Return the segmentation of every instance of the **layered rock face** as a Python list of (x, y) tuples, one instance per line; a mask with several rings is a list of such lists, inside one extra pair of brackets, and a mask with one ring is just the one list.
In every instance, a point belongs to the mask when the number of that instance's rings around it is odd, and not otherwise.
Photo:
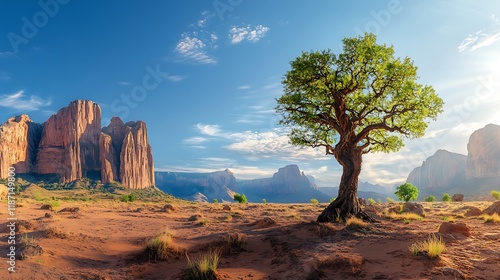
[(8, 177), (8, 170), (11, 166), (15, 168), (16, 173), (27, 173), (32, 170), (36, 155), (36, 148), (40, 140), (41, 132), (41, 125), (35, 123), (26, 115), (23, 115), (11, 118), (6, 122), (0, 126), (0, 178), (4, 178)]
[(90, 101), (77, 100), (70, 103), (69, 106), (61, 109), (56, 114), (51, 116), (43, 126), (43, 130), (36, 161), (35, 173), (44, 174), (59, 174), (62, 182), (70, 182), (87, 176), (89, 172), (99, 172), (100, 168), (99, 153), (99, 138), (101, 130), (101, 109), (97, 104)]
[(102, 182), (107, 183), (115, 181), (120, 182), (128, 188), (140, 189), (154, 186), (154, 175), (152, 151), (148, 141), (146, 123), (139, 121), (125, 124), (118, 118), (113, 118), (109, 126), (101, 130), (101, 110), (97, 103), (90, 101), (78, 100), (70, 103), (68, 107), (63, 108), (49, 118), (43, 125), (35, 124), (25, 115), (10, 119), (0, 127), (0, 178), (7, 178), (8, 166), (15, 166), (17, 173), (58, 174), (62, 182), (69, 182), (88, 176), (101, 177)]
[(450, 187), (454, 184), (465, 180), (465, 173), (467, 156), (455, 153), (452, 153), (445, 150), (438, 150), (435, 154), (424, 161), (421, 167), (418, 167), (411, 171), (407, 179), (408, 182), (422, 189), (445, 189)]
[(500, 125), (489, 124), (483, 128), (476, 131), (470, 136), (467, 146), (468, 152), (466, 173), (467, 179), (480, 178), (500, 177)]

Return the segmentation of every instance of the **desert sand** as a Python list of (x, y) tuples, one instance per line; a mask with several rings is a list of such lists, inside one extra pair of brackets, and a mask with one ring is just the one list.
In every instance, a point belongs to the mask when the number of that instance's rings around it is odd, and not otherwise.
[[(380, 222), (364, 228), (348, 227), (341, 224), (319, 224), (314, 221), (327, 204), (236, 204), (192, 203), (166, 197), (156, 202), (135, 201), (126, 203), (118, 201), (60, 201), (60, 205), (51, 210), (40, 209), (44, 202), (26, 198), (21, 200), (17, 213), (21, 227), (16, 235), (43, 247), (43, 253), (24, 260), (16, 260), (16, 273), (9, 273), (6, 254), (2, 253), (1, 279), (178, 279), (187, 265), (186, 254), (192, 258), (208, 251), (211, 245), (232, 234), (239, 233), (244, 243), (221, 255), (218, 272), (222, 279), (469, 279), (500, 279), (500, 223), (486, 223), (482, 218), (465, 216), (469, 205), (484, 209), (493, 202), (448, 202), (422, 203), (427, 214), (420, 220), (389, 219), (381, 211), (397, 205), (385, 203), (373, 207)], [(426, 240), (429, 234), (437, 233), (439, 227), (445, 220), (465, 224), (470, 228), (470, 236), (443, 234), (442, 238), (446, 243), (446, 251), (437, 258), (411, 254), (409, 248), (414, 242)], [(147, 242), (167, 229), (173, 236), (173, 241), (182, 253), (165, 260), (157, 261), (146, 258), (144, 252)], [(6, 211), (7, 205), (4, 200), (0, 205), (1, 228), (5, 230), (7, 217)], [(7, 231), (3, 230), (0, 236), (0, 251), (8, 252)], [(78, 207), (78, 212), (59, 212), (68, 207)], [(172, 205), (173, 210), (164, 210), (166, 204)], [(198, 213), (201, 217), (196, 220), (189, 218)]]

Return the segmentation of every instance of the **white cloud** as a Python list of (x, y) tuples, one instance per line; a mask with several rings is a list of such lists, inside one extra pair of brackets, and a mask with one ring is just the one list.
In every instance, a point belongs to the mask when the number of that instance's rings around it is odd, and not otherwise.
[(481, 48), (489, 46), (500, 40), (500, 24), (493, 14), (492, 18), (494, 22), (494, 24), (487, 28), (477, 31), (475, 34), (471, 34), (466, 38), (462, 41), (458, 47), (458, 51), (461, 52), (468, 50), (469, 51), (474, 51)]
[(210, 36), (210, 40), (202, 40), (201, 36), (200, 38), (195, 37), (195, 34), (184, 33), (179, 41), (176, 46), (175, 51), (185, 58), (198, 63), (205, 64), (216, 64), (217, 60), (212, 56), (207, 53), (210, 48), (210, 46), (206, 44), (211, 44), (218, 38), (216, 37)]
[(119, 85), (125, 86), (129, 86), (130, 84), (130, 82), (122, 81), (123, 82), (118, 82)]
[(215, 136), (217, 136), (221, 130), (219, 125), (207, 125), (199, 123), (195, 127), (202, 135)]
[(28, 98), (24, 98), (24, 91), (22, 90), (11, 95), (6, 94), (0, 96), (0, 106), (10, 108), (19, 111), (34, 111), (38, 110), (43, 107), (51, 105), (52, 101), (50, 100), (45, 100), (39, 97), (33, 95)]
[(181, 81), (185, 78), (184, 76), (174, 75), (167, 75), (165, 78), (170, 81), (175, 82)]
[(238, 89), (241, 90), (246, 90), (252, 88), (248, 85), (241, 85), (243, 86), (239, 86)]
[(203, 137), (192, 137), (187, 139), (186, 139), (183, 141), (185, 144), (196, 145), (200, 144), (209, 140)]
[(13, 56), (17, 56), (15, 54), (9, 51), (5, 51), (7, 52), (0, 52), (0, 58)]
[(252, 42), (257, 42), (270, 30), (269, 27), (267, 27), (262, 25), (258, 25), (254, 28), (250, 27), (252, 26), (240, 27), (234, 26), (230, 29), (229, 34), (229, 38), (231, 39), (231, 43), (233, 44), (237, 44), (245, 40)]

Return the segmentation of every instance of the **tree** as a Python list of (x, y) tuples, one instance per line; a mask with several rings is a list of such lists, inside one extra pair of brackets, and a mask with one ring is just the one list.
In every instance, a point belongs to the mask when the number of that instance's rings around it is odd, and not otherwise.
[(435, 202), (436, 200), (435, 196), (431, 195), (430, 195), (426, 197), (425, 200), (427, 202)]
[(247, 199), (245, 195), (243, 194), (239, 195), (241, 194), (234, 194), (233, 199), (234, 197), (234, 200), (239, 202), (240, 203), (247, 203)]
[(418, 188), (410, 183), (404, 183), (396, 188), (396, 190), (395, 195), (401, 200), (405, 200), (403, 201), (407, 202), (411, 200), (416, 200), (418, 196), (419, 191)]
[(280, 123), (289, 129), (289, 137), (292, 145), (324, 148), (326, 154), (334, 156), (343, 168), (337, 199), (328, 205), (316, 220), (320, 222), (334, 222), (339, 215), (344, 220), (353, 215), (368, 221), (375, 221), (362, 210), (357, 198), (358, 178), (361, 171), (363, 155), (372, 152), (395, 152), (402, 148), (404, 139), (422, 137), (430, 119), (435, 119), (442, 110), (443, 102), (431, 86), (417, 83), (417, 69), (409, 58), (395, 58), (393, 47), (377, 44), (375, 34), (366, 34), (362, 36), (343, 39), (343, 53), (336, 55), (330, 50), (311, 52), (304, 52), (291, 63), (291, 68), (283, 78), (284, 93), (277, 101), (276, 111), (281, 117)]
[(447, 202), (451, 201), (452, 198), (451, 197), (448, 193), (444, 193), (442, 199), (443, 202)]

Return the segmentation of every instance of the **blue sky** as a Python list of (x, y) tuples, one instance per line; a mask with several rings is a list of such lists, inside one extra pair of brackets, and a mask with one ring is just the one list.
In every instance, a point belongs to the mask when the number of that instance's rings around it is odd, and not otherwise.
[(409, 56), (419, 68), (420, 83), (432, 85), (445, 102), (445, 112), (430, 125), (424, 138), (406, 142), (405, 148), (394, 154), (372, 154), (365, 156), (361, 180), (390, 185), (404, 180), (410, 171), (439, 148), (466, 154), (468, 135), (489, 123), (500, 123), (500, 1), (486, 1), (283, 1), (216, 0), (204, 1), (102, 1), (60, 0), (16, 1), (0, 1), (0, 121), (25, 112), (36, 122), (41, 122), (74, 99), (90, 99), (100, 104), (103, 110), (103, 126), (116, 114), (126, 121), (141, 120), (146, 121), (157, 170), (206, 172), (230, 168), (237, 178), (256, 178), (270, 176), (285, 164), (298, 164), (306, 173), (315, 177), (319, 186), (337, 186), (342, 170), (333, 158), (324, 156), (323, 150), (301, 149), (289, 145), (285, 129), (276, 125), (278, 117), (274, 115), (275, 99), (282, 94), (281, 79), (289, 68), (289, 63), (303, 51), (329, 49), (339, 53), (342, 38), (360, 35), (365, 31), (377, 34), (379, 42), (395, 46), (397, 56)]

